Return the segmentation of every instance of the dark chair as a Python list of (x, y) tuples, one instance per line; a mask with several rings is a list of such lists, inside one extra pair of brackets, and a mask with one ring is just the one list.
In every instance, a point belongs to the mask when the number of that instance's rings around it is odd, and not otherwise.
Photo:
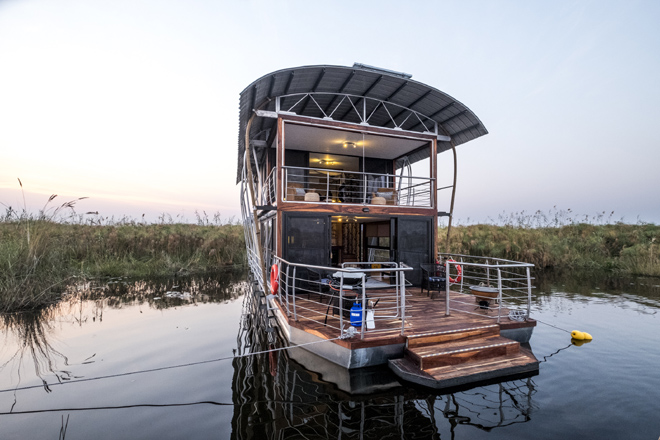
[(444, 265), (431, 263), (432, 264), (421, 264), (422, 276), (421, 293), (423, 294), (424, 290), (427, 289), (427, 296), (433, 297), (432, 292), (441, 292), (446, 290), (446, 273)]
[(331, 279), (330, 280), (330, 276), (323, 271), (318, 269), (313, 269), (309, 268), (309, 283), (310, 290), (316, 290), (319, 295), (319, 300), (322, 304), (324, 302), (324, 298), (329, 296)]

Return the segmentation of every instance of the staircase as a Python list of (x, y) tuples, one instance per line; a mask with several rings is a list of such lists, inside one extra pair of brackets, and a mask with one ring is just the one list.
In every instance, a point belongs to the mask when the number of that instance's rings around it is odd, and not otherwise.
[(406, 347), (403, 358), (388, 361), (390, 368), (403, 379), (433, 388), (446, 388), (513, 375), (538, 371), (538, 362), (530, 350), (521, 347), (519, 342), (500, 336), (500, 328), (498, 324), (486, 324), (463, 328), (451, 328), (435, 332), (407, 336)]

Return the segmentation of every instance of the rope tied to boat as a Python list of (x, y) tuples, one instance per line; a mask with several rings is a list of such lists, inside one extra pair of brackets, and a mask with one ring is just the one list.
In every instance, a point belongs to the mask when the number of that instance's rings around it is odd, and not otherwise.
[[(342, 335), (335, 338), (313, 341), (301, 344), (269, 349), (261, 351), (229, 356), (220, 358), (188, 363), (169, 366), (114, 374), (88, 378), (64, 382), (58, 382), (47, 385), (53, 386), (77, 383), (97, 380), (114, 378), (144, 373), (148, 373), (153, 372), (199, 365), (216, 362), (236, 359), (265, 354), (273, 352), (302, 347), (325, 342), (329, 342), (342, 339), (347, 339), (354, 336), (357, 333), (353, 327), (350, 327), (346, 330), (342, 329)], [(27, 386), (0, 390), (0, 393), (39, 388), (43, 388), (43, 384)]]

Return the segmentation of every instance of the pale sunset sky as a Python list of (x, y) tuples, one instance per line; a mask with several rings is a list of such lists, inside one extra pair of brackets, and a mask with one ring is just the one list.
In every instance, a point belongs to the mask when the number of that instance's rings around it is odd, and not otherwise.
[[(272, 71), (295, 66), (323, 64), (351, 66), (355, 62), (406, 72), (466, 104), (483, 122), (490, 134), (458, 147), (459, 174), (455, 218), (460, 222), (479, 222), (505, 213), (562, 210), (592, 216), (605, 212), (612, 221), (660, 223), (660, 1), (334, 1), (0, 0), (0, 203), (0, 212), (25, 206), (17, 179), (22, 179), (28, 211), (37, 212), (54, 193), (60, 203), (82, 196), (76, 212), (99, 211), (99, 216), (118, 219), (125, 217), (155, 221), (163, 214), (186, 221), (195, 221), (195, 211), (237, 219), (240, 214), (236, 177), (239, 93), (251, 82)], [(448, 164), (450, 153), (439, 157)]]

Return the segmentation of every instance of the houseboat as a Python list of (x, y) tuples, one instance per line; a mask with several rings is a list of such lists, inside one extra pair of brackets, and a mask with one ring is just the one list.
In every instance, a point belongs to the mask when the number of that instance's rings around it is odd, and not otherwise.
[[(527, 345), (536, 322), (529, 317), (532, 294), (531, 264), (513, 261), (438, 252), (438, 217), (445, 216), (450, 233), (456, 182), (456, 147), (488, 133), (483, 124), (469, 108), (444, 92), (412, 79), (412, 75), (355, 63), (352, 67), (323, 65), (291, 68), (269, 73), (250, 84), (240, 95), (237, 183), (241, 184), (241, 203), (249, 267), (283, 333), (291, 345), (310, 352), (347, 371), (386, 363), (402, 379), (431, 387), (444, 388), (538, 371), (538, 362)], [(438, 175), (445, 156), (447, 165), (454, 175)], [(446, 207), (440, 211), (440, 200), (446, 201)], [(439, 178), (450, 183), (440, 187)]]

